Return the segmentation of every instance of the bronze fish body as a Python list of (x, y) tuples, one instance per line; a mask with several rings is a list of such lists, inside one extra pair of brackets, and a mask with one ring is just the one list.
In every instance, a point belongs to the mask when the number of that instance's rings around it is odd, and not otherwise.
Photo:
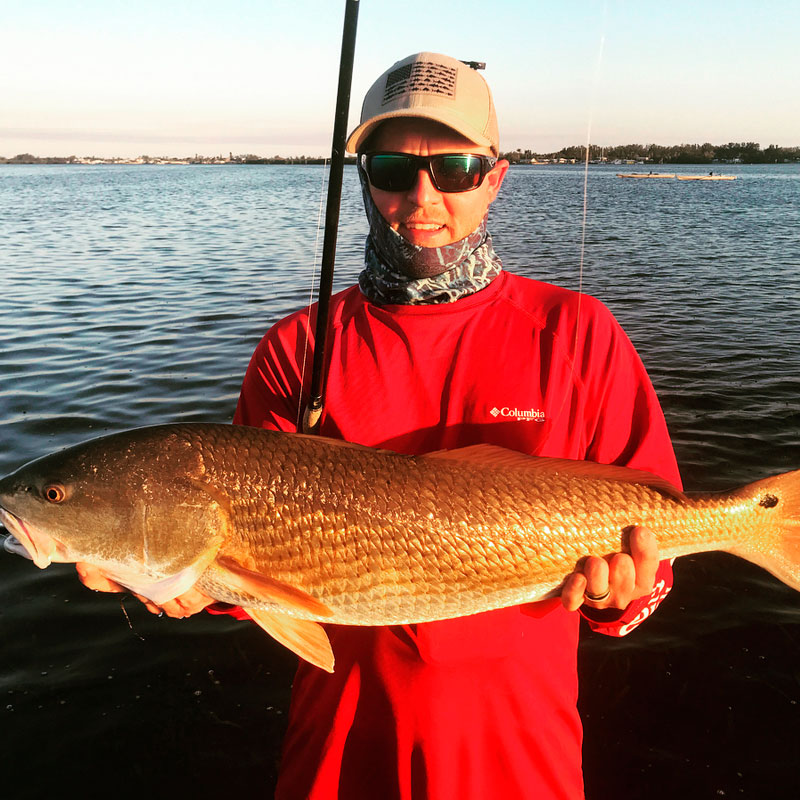
[(800, 590), (800, 470), (765, 479), (726, 494), (686, 495), (649, 473), (590, 463), (531, 457), (487, 444), (422, 456), (407, 456), (329, 439), (220, 424), (195, 423), (154, 426), (101, 437), (29, 463), (0, 482), (0, 519), (41, 569), (53, 561), (92, 563), (132, 590), (160, 604), (195, 586), (219, 601), (240, 604), (267, 631), (306, 659), (332, 671), (333, 657), (321, 622), (354, 625), (393, 625), (451, 618), (542, 599), (555, 592), (583, 557), (621, 551), (629, 526), (646, 525), (656, 534), (662, 558), (720, 549), (757, 563), (794, 588)]

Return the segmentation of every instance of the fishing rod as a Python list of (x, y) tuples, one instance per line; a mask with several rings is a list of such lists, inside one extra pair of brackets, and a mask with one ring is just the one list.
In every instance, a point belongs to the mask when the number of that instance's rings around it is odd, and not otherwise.
[(347, 127), (359, 6), (359, 0), (346, 0), (331, 158), (317, 311), (314, 352), (309, 401), (303, 419), (303, 432), (315, 434), (318, 430), (324, 405), (324, 369), (329, 318), (330, 299), (332, 290), (343, 173)]

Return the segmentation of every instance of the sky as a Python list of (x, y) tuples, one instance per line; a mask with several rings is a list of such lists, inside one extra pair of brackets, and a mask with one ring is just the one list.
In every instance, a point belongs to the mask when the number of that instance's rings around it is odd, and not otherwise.
[[(501, 133), (501, 150), (529, 149), (543, 154), (573, 144), (663, 144), (746, 141), (800, 147), (800, 0), (557, 0), (492, 0), (480, 3), (469, 0), (360, 0), (350, 120), (356, 126), (363, 93), (384, 70), (410, 53), (429, 50), (487, 63), (484, 75), (493, 89)], [(235, 154), (323, 156), (330, 154), (345, 0), (135, 0), (25, 0), (0, 0), (0, 156), (175, 156)]]

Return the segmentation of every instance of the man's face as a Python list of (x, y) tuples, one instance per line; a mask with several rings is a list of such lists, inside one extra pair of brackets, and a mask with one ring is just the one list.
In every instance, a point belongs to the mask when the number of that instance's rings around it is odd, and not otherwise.
[[(439, 247), (459, 241), (476, 229), (496, 196), (509, 165), (507, 161), (501, 159), (486, 175), (481, 185), (472, 191), (444, 193), (435, 188), (427, 171), (421, 169), (413, 186), (406, 191), (392, 192), (380, 190), (370, 186), (370, 192), (377, 209), (390, 226), (411, 243), (425, 247)], [(446, 153), (465, 153), (492, 156), (492, 151), (486, 147), (480, 147), (444, 125), (423, 119), (401, 118), (383, 122), (369, 142), (367, 152), (399, 152), (422, 156)]]

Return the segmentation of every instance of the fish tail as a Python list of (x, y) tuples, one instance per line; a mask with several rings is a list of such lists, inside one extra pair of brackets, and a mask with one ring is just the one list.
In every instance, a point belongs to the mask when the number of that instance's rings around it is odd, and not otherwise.
[(758, 523), (754, 534), (731, 551), (761, 566), (796, 590), (800, 591), (800, 469), (749, 484), (735, 493), (739, 497), (753, 503), (758, 512)]

